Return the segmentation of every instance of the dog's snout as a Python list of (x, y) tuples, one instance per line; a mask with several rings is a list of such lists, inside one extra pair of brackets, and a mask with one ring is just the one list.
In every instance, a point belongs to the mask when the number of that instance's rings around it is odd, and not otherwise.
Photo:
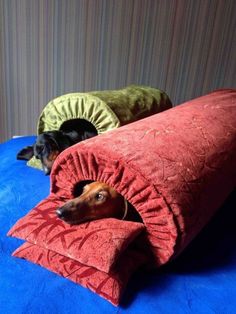
[(61, 219), (67, 221), (72, 219), (70, 218), (74, 215), (75, 211), (75, 208), (73, 203), (71, 202), (63, 206), (58, 208), (57, 210), (56, 208), (56, 213), (57, 217)]

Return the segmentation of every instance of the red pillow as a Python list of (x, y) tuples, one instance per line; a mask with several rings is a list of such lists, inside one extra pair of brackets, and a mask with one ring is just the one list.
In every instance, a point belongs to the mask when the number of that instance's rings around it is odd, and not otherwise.
[(7, 235), (25, 240), (30, 243), (35, 244), (43, 248), (48, 249), (79, 262), (105, 272), (109, 272), (121, 254), (127, 247), (145, 227), (142, 223), (129, 222), (110, 218), (93, 221), (79, 225), (70, 225), (57, 218), (55, 211), (62, 203), (62, 201), (51, 196), (40, 203), (25, 216), (18, 221), (11, 229)]
[(26, 259), (42, 266), (87, 288), (98, 294), (109, 301), (114, 305), (118, 305), (122, 294), (129, 279), (135, 270), (141, 266), (146, 260), (144, 255), (134, 250), (129, 249), (119, 260), (114, 270), (109, 273), (102, 272), (92, 267), (84, 265), (79, 262), (54, 252), (30, 243), (25, 243), (14, 252), (13, 256)]

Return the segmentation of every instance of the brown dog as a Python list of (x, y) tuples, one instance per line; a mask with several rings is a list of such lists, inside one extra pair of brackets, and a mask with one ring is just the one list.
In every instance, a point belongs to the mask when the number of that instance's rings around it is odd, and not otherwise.
[[(115, 218), (124, 220), (124, 219), (128, 220), (128, 213), (131, 209), (130, 208), (131, 205), (126, 201), (122, 195), (116, 192), (113, 188), (106, 184), (101, 182), (93, 182), (84, 186), (82, 194), (80, 196), (69, 201), (64, 205), (56, 210), (56, 213), (59, 218), (70, 224), (79, 224), (87, 221), (100, 219), (103, 218)], [(132, 207), (132, 213), (129, 213), (129, 216), (132, 216), (131, 220), (140, 221), (140, 217), (136, 211)]]

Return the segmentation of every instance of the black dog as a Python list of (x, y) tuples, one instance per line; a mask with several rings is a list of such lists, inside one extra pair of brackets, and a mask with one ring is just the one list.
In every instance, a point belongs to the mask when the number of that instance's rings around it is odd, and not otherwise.
[(43, 170), (46, 174), (50, 174), (52, 166), (56, 158), (62, 151), (71, 146), (79, 142), (97, 135), (97, 132), (95, 128), (85, 121), (81, 124), (81, 120), (76, 130), (70, 130), (69, 128), (65, 128), (65, 130), (59, 130), (44, 132), (37, 137), (36, 142), (33, 146), (28, 146), (22, 149), (17, 155), (17, 160), (29, 160), (34, 156), (41, 161)]

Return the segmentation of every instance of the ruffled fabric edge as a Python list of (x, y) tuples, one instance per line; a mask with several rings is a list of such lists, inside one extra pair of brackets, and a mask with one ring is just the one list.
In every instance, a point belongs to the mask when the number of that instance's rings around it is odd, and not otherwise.
[(152, 253), (153, 257), (151, 264), (159, 266), (167, 262), (173, 256), (176, 243), (178, 239), (178, 227), (177, 222), (172, 212), (170, 207), (163, 196), (159, 193), (154, 185), (147, 181), (138, 169), (133, 168), (130, 164), (126, 165), (124, 161), (116, 159), (107, 151), (96, 151), (96, 156), (91, 149), (86, 148), (82, 142), (76, 147), (74, 146), (73, 152), (65, 151), (59, 156), (55, 163), (51, 176), (51, 194), (66, 200), (74, 197), (74, 190), (79, 181), (88, 180), (100, 181), (108, 184), (115, 189), (129, 201), (133, 205), (140, 215), (146, 228), (145, 237), (149, 246), (148, 250)]
[(67, 94), (54, 99), (46, 105), (41, 114), (38, 121), (37, 132), (39, 134), (46, 131), (56, 130), (60, 129), (61, 125), (66, 121), (73, 119), (84, 119), (90, 122), (94, 125), (97, 130), (99, 134), (118, 127), (120, 126), (120, 122), (115, 114), (104, 101), (95, 96), (83, 93), (70, 93), (72, 94)]

